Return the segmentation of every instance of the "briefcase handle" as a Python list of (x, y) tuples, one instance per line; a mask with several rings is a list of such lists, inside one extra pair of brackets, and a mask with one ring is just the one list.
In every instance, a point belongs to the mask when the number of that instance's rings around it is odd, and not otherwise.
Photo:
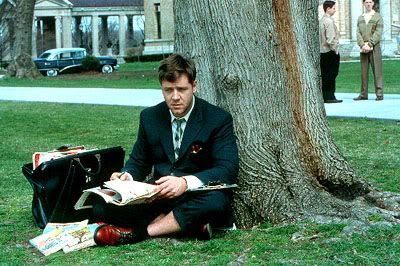
[(98, 175), (101, 171), (101, 155), (99, 154), (94, 154), (95, 158), (97, 159), (98, 165), (96, 172), (92, 172), (92, 168), (88, 168), (84, 166), (80, 160), (80, 158), (73, 158), (73, 160), (77, 162), (81, 167), (87, 175), (92, 176)]

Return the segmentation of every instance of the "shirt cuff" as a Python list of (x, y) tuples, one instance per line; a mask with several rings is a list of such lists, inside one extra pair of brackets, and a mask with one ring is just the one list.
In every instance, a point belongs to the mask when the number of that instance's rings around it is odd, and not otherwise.
[(195, 176), (191, 175), (189, 176), (184, 176), (183, 178), (186, 180), (187, 184), (187, 190), (191, 190), (197, 188), (198, 188), (204, 185), (202, 181)]

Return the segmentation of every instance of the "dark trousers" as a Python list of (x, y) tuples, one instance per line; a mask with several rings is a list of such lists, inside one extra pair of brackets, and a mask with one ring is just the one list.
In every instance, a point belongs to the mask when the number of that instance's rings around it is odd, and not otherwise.
[(139, 228), (143, 229), (160, 214), (166, 214), (172, 211), (176, 220), (180, 226), (182, 234), (191, 236), (191, 233), (202, 225), (209, 223), (214, 227), (225, 227), (232, 226), (232, 213), (230, 203), (230, 194), (225, 191), (211, 191), (207, 192), (191, 192), (185, 193), (183, 197), (173, 201), (164, 201), (148, 204), (143, 204), (122, 206), (118, 206), (105, 203), (100, 197), (95, 201), (94, 208), (94, 217), (95, 221), (100, 221), (112, 224), (117, 226)]
[(336, 85), (336, 78), (339, 72), (340, 56), (333, 51), (329, 52), (320, 54), (320, 67), (321, 71), (322, 89), (323, 97), (324, 101), (336, 99), (335, 95)]

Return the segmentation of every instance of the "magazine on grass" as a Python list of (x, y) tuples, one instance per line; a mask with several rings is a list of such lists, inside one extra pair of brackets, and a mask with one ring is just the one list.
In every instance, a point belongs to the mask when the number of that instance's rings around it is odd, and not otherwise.
[(123, 206), (129, 204), (137, 204), (144, 203), (146, 199), (148, 199), (158, 193), (158, 190), (156, 185), (135, 181), (122, 181), (117, 179), (115, 180), (104, 182), (104, 188), (100, 187), (96, 187), (84, 190), (81, 196), (76, 203), (74, 207), (77, 210), (81, 209), (92, 208), (93, 202), (93, 195), (98, 195), (102, 197), (105, 202), (119, 206)]
[(47, 256), (58, 251), (62, 249), (66, 253), (95, 245), (93, 237), (95, 229), (100, 225), (96, 223), (92, 224), (88, 224), (88, 220), (84, 220), (84, 221), (72, 223), (48, 223), (44, 229), (42, 234), (30, 240), (29, 239), (30, 244), (39, 250), (43, 255)]

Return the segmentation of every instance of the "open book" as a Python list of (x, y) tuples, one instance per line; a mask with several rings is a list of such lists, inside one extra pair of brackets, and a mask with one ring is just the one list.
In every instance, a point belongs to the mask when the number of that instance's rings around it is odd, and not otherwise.
[(91, 208), (93, 203), (93, 195), (98, 195), (102, 197), (105, 202), (120, 206), (123, 206), (129, 204), (135, 204), (144, 203), (146, 199), (150, 198), (154, 195), (158, 193), (157, 186), (151, 184), (135, 181), (122, 181), (117, 179), (115, 180), (104, 182), (104, 188), (96, 187), (84, 190), (82, 195), (78, 200), (74, 207), (76, 210), (88, 208)]
[(66, 253), (77, 250), (96, 245), (93, 238), (95, 229), (101, 224), (93, 223), (95, 224), (88, 224), (88, 219), (83, 221), (74, 223), (48, 223), (44, 229), (42, 234), (30, 240), (29, 239), (30, 244), (39, 250), (43, 255), (47, 256), (62, 249)]

